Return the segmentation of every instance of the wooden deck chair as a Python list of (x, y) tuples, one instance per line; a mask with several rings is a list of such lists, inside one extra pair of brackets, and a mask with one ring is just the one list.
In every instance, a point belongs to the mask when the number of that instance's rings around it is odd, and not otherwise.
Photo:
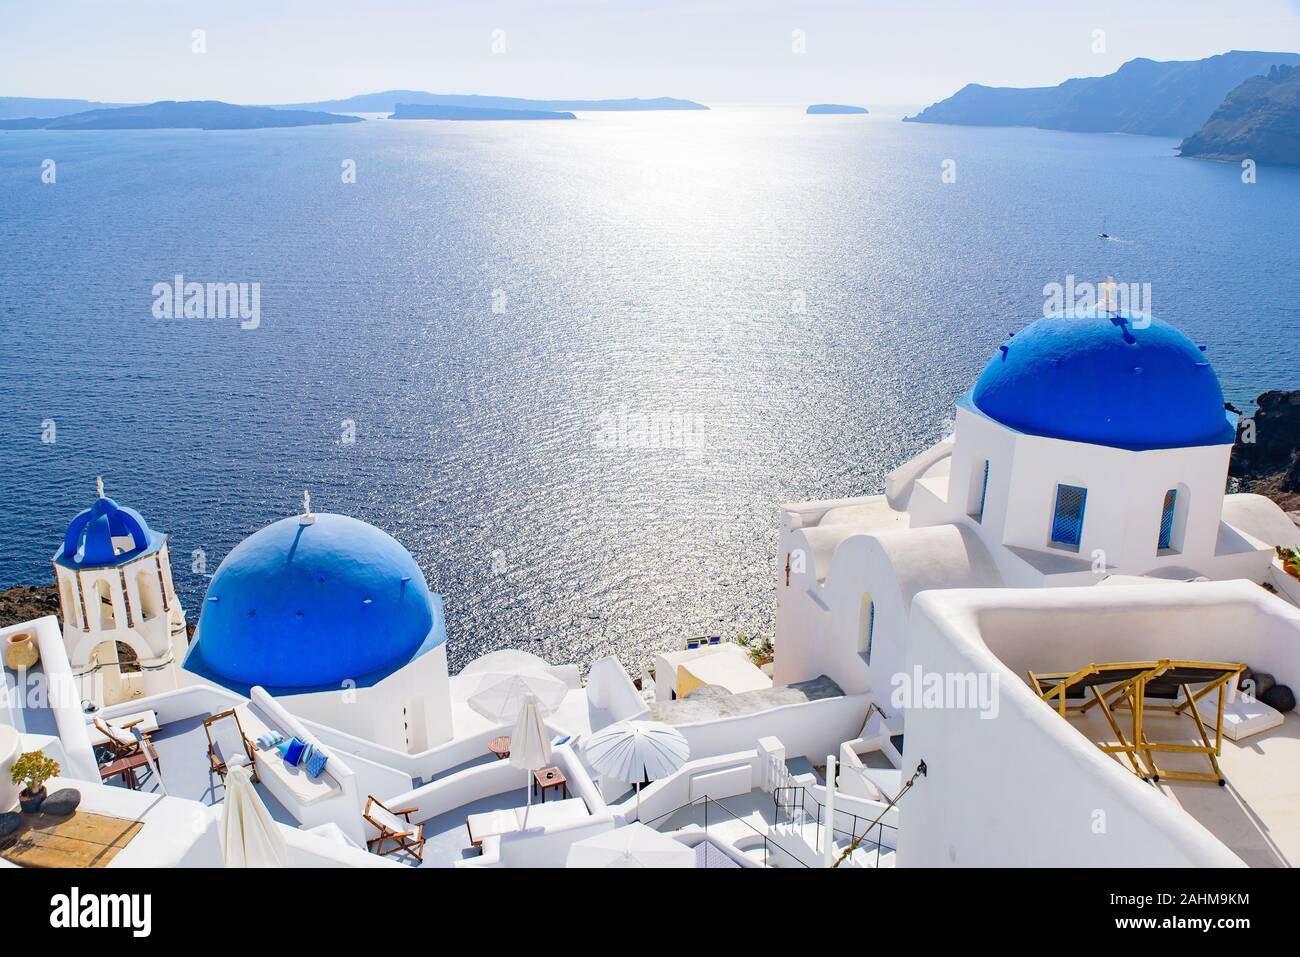
[[(371, 794), (363, 811), (363, 818), (378, 830), (379, 836), (367, 841), (368, 848), (380, 857), (404, 851), (409, 853), (422, 863), (423, 847), (426, 839), (423, 834), (423, 824), (410, 822), (410, 815), (419, 809), (413, 807), (390, 810)], [(384, 850), (384, 843), (392, 841), (393, 847)]]
[(210, 715), (203, 723), (208, 739), (208, 753), (211, 771), (217, 773), (224, 783), (230, 760), (241, 754), (247, 757), (253, 782), (259, 781), (255, 759), (256, 746), (244, 734), (236, 710), (230, 709)]
[[(1224, 707), (1230, 682), (1235, 682), (1247, 665), (1241, 663), (1165, 660), (1155, 674), (1144, 677), (1133, 698), (1138, 704), (1141, 719), (1138, 723), (1138, 746), (1151, 780), (1158, 783), (1161, 779), (1215, 782), (1221, 787), (1227, 783), (1216, 760), (1222, 749)], [(1179, 717), (1185, 714), (1192, 716), (1201, 744), (1187, 744), (1153, 740), (1149, 734), (1158, 728), (1145, 719), (1148, 714)], [(1211, 772), (1202, 772), (1160, 769), (1155, 761), (1153, 752), (1204, 754), (1211, 767)], [(1200, 701), (1215, 690), (1219, 691), (1213, 741), (1198, 707)], [(1154, 704), (1153, 700), (1174, 702), (1169, 704)], [(1180, 691), (1183, 700), (1178, 702)]]
[(145, 721), (143, 717), (121, 724), (116, 724), (95, 716), (93, 720), (94, 726), (106, 739), (102, 747), (111, 754), (110, 762), (140, 754), (142, 746), (148, 748), (148, 753), (155, 766), (161, 770), (161, 763), (148, 732), (140, 731), (138, 739), (131, 729)]
[[(1143, 778), (1147, 777), (1136, 756), (1140, 739), (1142, 706), (1137, 691), (1144, 679), (1155, 675), (1161, 662), (1140, 662), (1091, 664), (1077, 671), (1046, 674), (1029, 673), (1030, 684), (1043, 700), (1056, 708), (1062, 717), (1068, 717), (1071, 713), (1082, 714), (1098, 706), (1116, 737), (1118, 745), (1097, 745), (1104, 752), (1113, 754), (1122, 753), (1126, 756), (1134, 773)], [(1129, 703), (1133, 717), (1131, 734), (1126, 736), (1116, 719), (1113, 708), (1121, 701)]]

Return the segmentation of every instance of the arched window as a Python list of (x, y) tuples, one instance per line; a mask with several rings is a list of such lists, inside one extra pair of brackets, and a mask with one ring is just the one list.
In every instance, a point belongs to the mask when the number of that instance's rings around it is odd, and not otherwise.
[(861, 605), (858, 644), (858, 652), (866, 664), (870, 665), (874, 633), (874, 625), (875, 613), (874, 602), (870, 594), (863, 594), (861, 601)]
[(1185, 525), (1185, 517), (1187, 513), (1188, 495), (1186, 486), (1181, 485), (1167, 490), (1163, 496), (1158, 537), (1158, 552), (1177, 553), (1182, 547), (1183, 529)]
[(143, 620), (147, 621), (156, 617), (159, 612), (159, 597), (158, 584), (155, 576), (151, 576), (148, 571), (140, 571), (135, 578), (140, 602), (141, 616)]
[(92, 590), (94, 608), (98, 609), (98, 620), (100, 630), (111, 630), (116, 628), (114, 611), (109, 583), (103, 578), (94, 583)]

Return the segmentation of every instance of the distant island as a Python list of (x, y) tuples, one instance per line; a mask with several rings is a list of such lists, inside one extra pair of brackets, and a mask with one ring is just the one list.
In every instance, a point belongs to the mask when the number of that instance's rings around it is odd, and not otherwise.
[(1270, 68), (1268, 75), (1249, 78), (1228, 94), (1224, 101), (1198, 132), (1184, 140), (1179, 147), (1181, 156), (1226, 160), (1252, 159), (1263, 164), (1300, 165), (1300, 67), (1280, 65)]
[(19, 97), (0, 97), (0, 119), (49, 118), (99, 109), (119, 108), (126, 106), (137, 106), (142, 104), (114, 103), (75, 99)]
[(1234, 51), (1200, 60), (1159, 62), (1144, 58), (1132, 59), (1107, 76), (1071, 79), (1053, 87), (1025, 88), (998, 88), (972, 84), (904, 121), (985, 126), (1022, 126), (1082, 132), (1117, 132), (1182, 138), (1191, 135), (1202, 126), (1230, 92), (1250, 77), (1263, 74), (1276, 64), (1300, 64), (1300, 54)]
[(810, 105), (805, 112), (809, 115), (866, 114), (870, 111), (864, 107), (849, 105), (827, 103)]
[(395, 90), (376, 93), (364, 94), (342, 99), (283, 105), (282, 109), (304, 109), (351, 113), (394, 113), (400, 105), (431, 105), (477, 109), (540, 111), (628, 111), (709, 110), (707, 106), (692, 101), (667, 97), (588, 100), (547, 100), (465, 94), (435, 94), (424, 91)]
[(575, 120), (575, 114), (567, 111), (556, 111), (508, 109), (421, 104), (398, 104), (388, 119), (401, 120), (507, 121), (522, 120)]
[(360, 117), (340, 116), (322, 112), (282, 110), (268, 107), (242, 106), (216, 101), (161, 101), (152, 104), (92, 110), (51, 118), (33, 118), (0, 120), (0, 129), (97, 130), (186, 129), (222, 130), (274, 128), (361, 122)]

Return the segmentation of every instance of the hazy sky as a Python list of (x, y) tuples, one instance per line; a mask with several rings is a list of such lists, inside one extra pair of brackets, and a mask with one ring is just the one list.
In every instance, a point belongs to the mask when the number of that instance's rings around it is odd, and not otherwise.
[[(60, 0), (56, 3), (0, 0), (0, 95), (53, 96), (119, 101), (209, 98), (248, 103), (277, 103), (321, 99), (394, 88), (550, 97), (679, 96), (706, 101), (845, 101), (889, 111), (942, 99), (967, 82), (1020, 86), (1053, 84), (1071, 76), (1104, 74), (1133, 56), (1189, 60), (1232, 49), (1300, 51), (1300, 0), (991, 0), (693, 0), (462, 0), (452, 3), (431, 0)], [(206, 30), (206, 53), (192, 53), (192, 30)], [(1094, 30), (1105, 31), (1105, 53), (1093, 52)], [(803, 30), (806, 53), (793, 52), (792, 34)], [(494, 31), (503, 31), (504, 51), (493, 52)]]

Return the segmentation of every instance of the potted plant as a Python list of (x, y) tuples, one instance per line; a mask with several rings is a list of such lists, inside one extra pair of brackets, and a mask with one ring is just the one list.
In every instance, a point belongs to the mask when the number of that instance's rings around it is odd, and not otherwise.
[(1300, 549), (1289, 548), (1282, 546), (1275, 546), (1277, 556), (1285, 572), (1293, 577), (1300, 579)]
[(22, 813), (34, 813), (39, 810), (47, 795), (44, 784), (48, 779), (60, 773), (61, 769), (58, 763), (39, 750), (23, 753), (12, 766), (11, 775), (13, 783), (24, 783), (24, 787), (18, 796)]

